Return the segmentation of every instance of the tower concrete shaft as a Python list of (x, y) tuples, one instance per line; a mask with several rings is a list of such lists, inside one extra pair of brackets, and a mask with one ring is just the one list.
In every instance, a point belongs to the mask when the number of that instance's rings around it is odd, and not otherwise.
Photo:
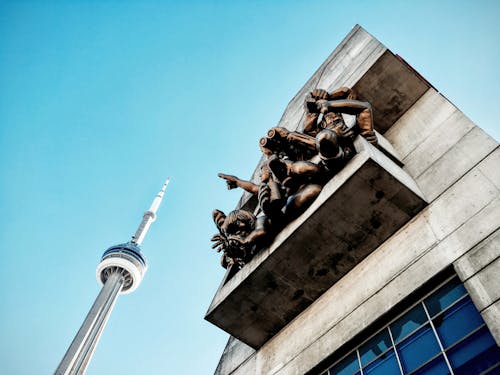
[(110, 315), (124, 283), (124, 276), (117, 271), (109, 275), (100, 292), (84, 321), (62, 360), (55, 372), (55, 375), (77, 375), (84, 374), (96, 347), (97, 343)]

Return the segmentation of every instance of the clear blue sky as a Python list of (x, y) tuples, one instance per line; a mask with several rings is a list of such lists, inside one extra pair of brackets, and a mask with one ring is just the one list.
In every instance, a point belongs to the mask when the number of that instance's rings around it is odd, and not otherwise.
[(128, 1), (0, 1), (0, 234), (2, 246), (0, 265), (0, 374), (46, 374), (54, 371), (99, 291), (94, 272), (103, 251), (110, 245), (126, 241), (135, 230), (145, 210), (168, 174), (173, 177), (157, 220), (142, 246), (151, 266), (140, 288), (133, 294), (120, 297), (89, 368), (88, 374), (212, 374), (227, 340), (227, 334), (202, 319), (224, 273), (208, 239), (216, 231), (211, 219), (211, 209), (232, 210), (241, 192), (227, 191), (216, 175), (218, 171), (249, 177), (259, 158), (258, 139), (279, 120), (286, 104), (357, 22), (395, 52), (401, 55), (462, 111), (498, 140), (500, 127), (496, 112), (499, 105), (500, 3), (495, 1), (372, 1)]

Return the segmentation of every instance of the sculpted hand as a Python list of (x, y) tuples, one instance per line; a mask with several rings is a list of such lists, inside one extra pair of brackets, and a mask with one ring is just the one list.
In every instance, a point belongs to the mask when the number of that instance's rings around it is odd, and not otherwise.
[(212, 249), (214, 249), (218, 252), (225, 250), (228, 246), (228, 244), (227, 240), (224, 235), (219, 234), (215, 234), (210, 240), (215, 243), (212, 245)]
[(354, 138), (355, 134), (353, 130), (349, 128), (346, 128), (344, 129), (340, 126), (336, 127), (335, 126), (334, 130), (337, 134), (339, 137), (346, 138)]
[(231, 175), (228, 175), (220, 173), (217, 176), (225, 180), (227, 185), (228, 190), (234, 189), (238, 187), (237, 183), (239, 180), (239, 178), (235, 176)]
[(366, 130), (368, 131), (362, 131), (360, 134), (370, 143), (376, 146), (378, 142), (375, 132), (370, 130)]
[(324, 100), (328, 99), (329, 95), (327, 91), (322, 89), (315, 89), (311, 92), (311, 96), (316, 99), (320, 99)]
[(321, 113), (325, 114), (325, 113), (329, 112), (328, 103), (328, 101), (323, 99), (316, 101), (316, 104), (320, 112)]

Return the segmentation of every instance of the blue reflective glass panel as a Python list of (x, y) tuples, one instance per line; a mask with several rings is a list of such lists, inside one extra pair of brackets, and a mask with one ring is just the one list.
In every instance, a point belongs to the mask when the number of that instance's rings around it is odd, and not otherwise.
[(390, 327), (393, 337), (394, 341), (396, 344), (403, 338), (407, 335), (415, 330), (427, 321), (426, 315), (422, 305), (420, 303), (412, 309), (390, 325)]
[(440, 349), (435, 336), (429, 325), (426, 325), (410, 336), (403, 341), (397, 347), (400, 359), (405, 373), (409, 373), (420, 366), (434, 356), (440, 352)]
[(500, 349), (496, 344), (493, 338), (485, 326), (476, 333), (448, 351), (448, 357), (455, 374), (458, 375), (463, 375), (478, 374), (487, 369), (500, 362)]
[(431, 317), (435, 315), (449, 306), (459, 298), (467, 293), (464, 287), (457, 278), (455, 278), (435, 292), (424, 301), (425, 304)]
[(389, 351), (363, 369), (363, 375), (400, 375), (401, 373), (396, 359), (393, 350)]
[(365, 366), (369, 362), (377, 357), (388, 349), (392, 345), (389, 334), (387, 329), (385, 329), (376, 335), (362, 346), (359, 349), (362, 366)]
[(330, 369), (329, 375), (351, 375), (359, 370), (359, 364), (356, 352), (353, 352), (337, 364)]
[(468, 297), (458, 303), (449, 310), (444, 313), (433, 320), (434, 324), (445, 349), (484, 323), (483, 322), (482, 318), (469, 297)]
[(441, 355), (411, 375), (448, 375), (451, 373), (450, 372), (442, 355)]

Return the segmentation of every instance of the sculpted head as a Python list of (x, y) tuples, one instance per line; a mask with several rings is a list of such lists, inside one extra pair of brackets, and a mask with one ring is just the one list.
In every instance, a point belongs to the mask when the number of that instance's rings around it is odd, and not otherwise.
[(221, 228), (227, 235), (235, 235), (239, 236), (244, 237), (251, 233), (255, 229), (256, 217), (251, 213), (247, 211), (243, 210), (234, 210), (229, 213), (226, 218)]

